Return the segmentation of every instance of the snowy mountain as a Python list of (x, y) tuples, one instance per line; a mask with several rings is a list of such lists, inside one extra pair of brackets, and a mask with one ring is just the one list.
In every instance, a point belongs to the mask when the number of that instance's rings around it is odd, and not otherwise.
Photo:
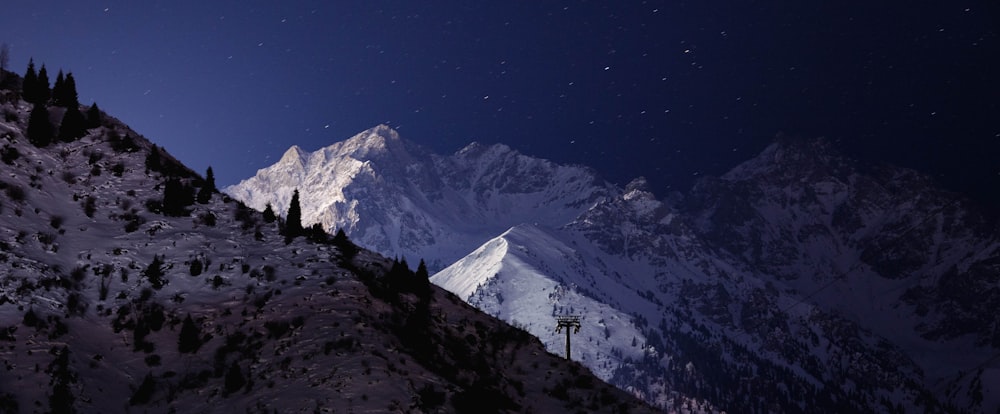
[[(994, 313), (997, 291), (997, 228), (964, 201), (934, 188), (929, 180), (912, 171), (888, 166), (865, 167), (839, 155), (823, 140), (806, 144), (781, 141), (722, 177), (706, 179), (674, 206), (657, 199), (640, 178), (622, 189), (611, 188), (582, 168), (558, 166), (514, 153), (504, 146), (471, 146), (448, 158), (428, 154), (399, 139), (399, 151), (383, 151), (364, 143), (376, 137), (398, 139), (393, 132), (380, 127), (302, 158), (332, 149), (367, 148), (319, 162), (323, 165), (369, 165), (363, 173), (344, 174), (353, 195), (339, 203), (353, 205), (354, 223), (366, 223), (364, 214), (377, 214), (366, 226), (336, 225), (352, 233), (394, 235), (416, 227), (426, 236), (406, 250), (391, 237), (374, 238), (368, 246), (391, 255), (418, 255), (446, 265), (431, 280), (479, 308), (536, 335), (552, 353), (563, 351), (565, 338), (554, 333), (555, 315), (582, 315), (580, 333), (573, 335), (572, 355), (601, 378), (668, 411), (684, 410), (756, 412), (841, 411), (995, 411), (1000, 371), (995, 365), (997, 322)], [(280, 174), (282, 162), (227, 190), (236, 197), (256, 201), (258, 207), (291, 191), (295, 184), (323, 181)], [(370, 154), (396, 153), (391, 163)], [(358, 186), (357, 175), (366, 177), (368, 193)], [(418, 165), (401, 174), (399, 165)]]
[(582, 167), (556, 165), (548, 161), (525, 156), (503, 145), (486, 146), (474, 143), (448, 157), (432, 154), (420, 147), (399, 137), (396, 131), (382, 125), (363, 132), (345, 141), (308, 153), (293, 145), (278, 163), (260, 170), (255, 176), (222, 190), (253, 208), (263, 210), (269, 202), (279, 214), (285, 213), (295, 188), (300, 192), (303, 223), (320, 223), (328, 230), (344, 229), (357, 243), (387, 255), (415, 260), (424, 259), (432, 270), (440, 269), (468, 253), (469, 249), (522, 222), (556, 226), (566, 223), (597, 201), (615, 191), (611, 185), (599, 181), (592, 171)]
[[(14, 99), (0, 104), (0, 338), (0, 412), (490, 412), (651, 411), (648, 406), (593, 377), (579, 365), (549, 353), (530, 334), (483, 314), (397, 263), (340, 239), (294, 237), (287, 243), (276, 225), (242, 204), (211, 190), (211, 184), (117, 120), (106, 116), (80, 138), (34, 146), (28, 136), (30, 104)], [(63, 109), (54, 107), (45, 115), (58, 122)], [(290, 169), (295, 153), (285, 158)]]
[(433, 282), (455, 293), (481, 309), (522, 326), (543, 340), (551, 351), (561, 349), (563, 338), (551, 333), (553, 316), (566, 313), (582, 316), (583, 327), (576, 343), (577, 357), (601, 378), (669, 411), (690, 405), (748, 412), (793, 411), (789, 407), (821, 407), (850, 412), (895, 409), (896, 405), (933, 411), (943, 409), (933, 400), (917, 403), (929, 391), (921, 384), (920, 369), (895, 345), (845, 318), (808, 303), (792, 308), (802, 297), (778, 288), (770, 278), (731, 264), (725, 256), (716, 255), (674, 214), (636, 183), (620, 198), (601, 203), (564, 228), (545, 231), (517, 227), (432, 277)]

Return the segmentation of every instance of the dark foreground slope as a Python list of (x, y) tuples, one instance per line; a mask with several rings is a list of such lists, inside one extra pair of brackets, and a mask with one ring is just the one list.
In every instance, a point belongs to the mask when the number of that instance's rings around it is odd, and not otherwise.
[[(267, 223), (257, 213), (216, 193), (200, 204), (193, 195), (209, 183), (118, 122), (108, 118), (82, 138), (38, 148), (28, 143), (25, 131), (32, 105), (20, 101), (3, 104), (0, 140), (4, 156), (0, 172), (0, 412), (363, 412), (568, 412), (573, 411), (644, 412), (650, 409), (626, 394), (595, 379), (585, 368), (547, 353), (538, 340), (476, 310), (388, 260), (342, 241), (294, 239), (289, 243), (278, 233), (279, 223)], [(49, 113), (58, 128), (61, 109)]]

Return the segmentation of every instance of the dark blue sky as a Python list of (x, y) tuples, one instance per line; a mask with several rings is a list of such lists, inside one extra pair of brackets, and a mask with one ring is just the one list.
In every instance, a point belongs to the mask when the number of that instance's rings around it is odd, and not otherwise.
[(958, 1), (927, 5), (901, 1), (853, 2), (545, 1), (541, 2), (393, 1), (67, 1), (5, 3), (0, 21), (0, 41), (11, 45), (11, 69), (23, 74), (29, 56), (46, 65), (53, 79), (59, 68), (75, 74), (81, 102), (98, 104), (200, 172), (212, 165), (220, 185), (232, 184), (275, 162), (292, 143), (313, 151), (383, 122), (397, 128), (404, 137), (447, 155), (472, 141), (505, 143), (529, 155), (592, 166), (610, 180), (623, 184), (636, 175), (647, 176), (661, 196), (671, 189), (686, 191), (698, 175), (719, 174), (760, 151), (778, 132), (797, 138), (829, 137), (850, 154), (910, 166), (932, 174), (948, 186), (1000, 206), (1000, 45), (998, 7), (987, 1)]

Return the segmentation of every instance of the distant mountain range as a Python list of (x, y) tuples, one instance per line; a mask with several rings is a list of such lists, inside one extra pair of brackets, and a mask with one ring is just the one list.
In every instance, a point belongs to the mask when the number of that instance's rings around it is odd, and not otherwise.
[(327, 230), (344, 229), (353, 240), (385, 255), (411, 260), (425, 259), (435, 273), (431, 280), (473, 305), (537, 336), (551, 352), (562, 352), (565, 338), (554, 333), (556, 315), (581, 315), (583, 327), (573, 338), (573, 359), (581, 361), (599, 377), (669, 412), (687, 407), (734, 412), (869, 412), (909, 412), (994, 411), (1000, 407), (1000, 319), (995, 317), (1000, 299), (1000, 240), (997, 222), (957, 195), (939, 190), (931, 180), (914, 171), (885, 165), (864, 165), (842, 156), (827, 141), (780, 141), (721, 177), (704, 179), (689, 193), (660, 201), (639, 178), (622, 189), (600, 179), (590, 168), (560, 165), (521, 154), (505, 146), (472, 144), (450, 156), (437, 155), (399, 137), (383, 125), (309, 154), (293, 146), (278, 163), (223, 191), (259, 210), (270, 202), (276, 211), (285, 211), (295, 188), (302, 194), (303, 223), (320, 222)]

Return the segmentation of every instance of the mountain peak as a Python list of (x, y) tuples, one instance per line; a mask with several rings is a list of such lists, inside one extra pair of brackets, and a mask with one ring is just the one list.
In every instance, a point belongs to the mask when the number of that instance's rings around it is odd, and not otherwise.
[(843, 156), (835, 147), (834, 143), (827, 139), (822, 138), (803, 140), (796, 140), (785, 138), (779, 138), (763, 150), (756, 157), (738, 165), (720, 177), (727, 180), (742, 179), (762, 175), (774, 175), (793, 177), (809, 176), (813, 173), (835, 174), (843, 173), (853, 170), (853, 161)]
[(400, 137), (397, 131), (384, 124), (380, 124), (356, 135), (343, 142), (342, 150), (356, 159), (364, 159), (374, 155), (383, 154), (387, 152), (396, 152), (401, 151), (405, 152), (403, 141)]
[(297, 145), (292, 145), (283, 155), (278, 163), (285, 164), (292, 163), (304, 166), (308, 158), (308, 154)]
[(645, 193), (649, 193), (651, 192), (649, 184), (646, 178), (641, 176), (634, 179), (626, 185), (625, 189), (625, 193), (640, 192)]

